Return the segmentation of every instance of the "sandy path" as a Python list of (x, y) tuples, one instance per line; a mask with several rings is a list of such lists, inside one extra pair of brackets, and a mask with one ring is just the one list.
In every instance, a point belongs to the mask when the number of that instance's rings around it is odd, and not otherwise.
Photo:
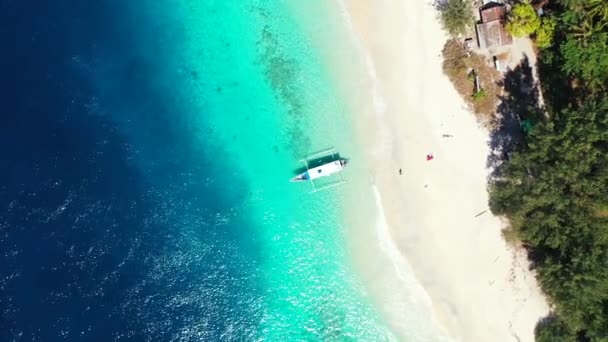
[[(525, 255), (508, 247), (501, 237), (502, 222), (488, 212), (487, 175), (488, 133), (479, 127), (474, 118), (464, 107), (464, 103), (442, 72), (440, 54), (445, 37), (436, 19), (436, 11), (424, 0), (345, 0), (346, 17), (353, 29), (354, 41), (358, 44), (369, 71), (368, 89), (371, 95), (368, 100), (357, 99), (360, 130), (373, 181), (379, 190), (390, 232), (399, 250), (410, 262), (416, 276), (430, 295), (435, 317), (454, 340), (465, 341), (533, 341), (533, 330), (538, 319), (547, 313), (547, 307), (533, 276), (527, 270)], [(435, 158), (426, 162), (426, 154), (433, 154)], [(398, 176), (398, 168), (403, 168), (403, 176)]]

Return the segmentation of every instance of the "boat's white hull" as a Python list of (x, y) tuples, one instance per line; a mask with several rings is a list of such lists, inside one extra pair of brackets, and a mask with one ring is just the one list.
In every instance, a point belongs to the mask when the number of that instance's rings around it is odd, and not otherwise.
[(347, 164), (349, 162), (345, 159), (339, 159), (310, 169), (292, 178), (290, 182), (311, 181), (320, 178), (328, 176), (341, 172)]

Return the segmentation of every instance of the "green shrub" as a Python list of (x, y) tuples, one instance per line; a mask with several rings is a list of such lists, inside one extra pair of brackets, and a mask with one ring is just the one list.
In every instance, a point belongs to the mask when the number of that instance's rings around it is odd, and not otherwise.
[(553, 17), (546, 17), (541, 20), (540, 27), (536, 30), (535, 35), (535, 39), (536, 45), (540, 48), (545, 48), (551, 46), (553, 42), (553, 38), (555, 29), (557, 22)]
[(481, 88), (480, 90), (475, 92), (473, 95), (473, 99), (476, 101), (480, 101), (484, 99), (487, 95), (485, 89)]
[(539, 29), (541, 22), (534, 9), (530, 3), (525, 2), (516, 4), (509, 15), (507, 24), (506, 25), (506, 30), (515, 37), (525, 37), (535, 33)]

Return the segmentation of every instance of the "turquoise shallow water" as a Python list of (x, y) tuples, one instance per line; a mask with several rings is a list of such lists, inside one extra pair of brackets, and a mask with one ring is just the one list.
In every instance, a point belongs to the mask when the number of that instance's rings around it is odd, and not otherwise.
[[(223, 3), (203, 4), (193, 1), (183, 1), (180, 14), (186, 33), (182, 62), (197, 74), (211, 76), (205, 80), (191, 79), (189, 92), (202, 101), (195, 104), (212, 110), (210, 114), (201, 119), (201, 125), (210, 127), (212, 144), (223, 147), (223, 157), (234, 163), (235, 168), (226, 170), (226, 174), (245, 181), (249, 189), (242, 204), (254, 227), (247, 237), (253, 241), (260, 251), (259, 276), (262, 288), (260, 334), (271, 340), (299, 339), (342, 340), (350, 338), (357, 340), (382, 340), (385, 330), (376, 313), (367, 301), (359, 283), (350, 266), (344, 243), (344, 227), (341, 221), (339, 189), (310, 195), (308, 185), (287, 183), (303, 155), (334, 145), (345, 156), (354, 149), (344, 108), (324, 70), (328, 67), (319, 58), (300, 29), (301, 24), (292, 13), (293, 8), (279, 2), (264, 4), (255, 1), (248, 4)], [(210, 136), (202, 133), (200, 139), (208, 145)], [(200, 21), (210, 12), (214, 20)], [(319, 2), (307, 6), (322, 6)]]

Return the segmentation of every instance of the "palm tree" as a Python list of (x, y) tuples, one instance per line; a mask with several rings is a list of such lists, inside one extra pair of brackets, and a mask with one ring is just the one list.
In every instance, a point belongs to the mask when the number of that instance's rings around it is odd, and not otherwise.
[(560, 0), (557, 2), (560, 2), (564, 7), (575, 10), (580, 9), (586, 4), (587, 0)]
[[(579, 20), (579, 25), (573, 26), (572, 29), (572, 35), (584, 45), (593, 36), (605, 31), (608, 26), (608, 4), (603, 0), (586, 0), (585, 4), (577, 11)], [(563, 1), (581, 1), (579, 0), (560, 0)]]
[(593, 24), (589, 17), (585, 17), (580, 20), (580, 25), (572, 27), (572, 36), (583, 43), (587, 42), (590, 37), (597, 33), (596, 27)]
[(588, 0), (586, 5), (584, 7), (587, 16), (593, 20), (593, 26), (598, 30), (603, 30), (608, 24), (608, 3), (603, 0)]

